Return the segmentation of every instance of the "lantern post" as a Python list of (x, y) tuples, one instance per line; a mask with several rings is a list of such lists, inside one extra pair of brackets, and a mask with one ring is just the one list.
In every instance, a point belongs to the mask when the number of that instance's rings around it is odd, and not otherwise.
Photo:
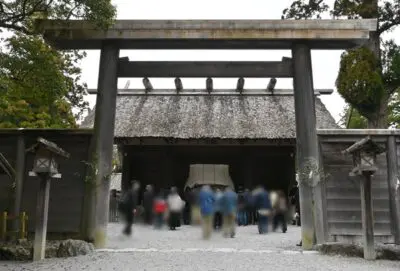
[(58, 171), (58, 165), (56, 159), (60, 157), (69, 158), (69, 154), (59, 147), (54, 143), (43, 138), (38, 138), (36, 144), (29, 149), (31, 151), (35, 153), (33, 168), (29, 173), (29, 176), (39, 177), (40, 181), (40, 185), (37, 197), (36, 217), (35, 230), (35, 235), (33, 247), (33, 261), (43, 260), (45, 257), (48, 211), (49, 200), (50, 182), (50, 178), (62, 178)]
[(384, 152), (386, 149), (372, 141), (372, 140), (369, 136), (355, 143), (342, 153), (352, 154), (354, 169), (348, 174), (352, 177), (360, 177), (362, 216), (362, 223), (364, 244), (364, 258), (368, 260), (376, 260), (376, 254), (374, 246), (374, 224), (373, 211), (372, 192), (371, 177), (378, 169), (376, 163), (376, 159), (377, 155)]

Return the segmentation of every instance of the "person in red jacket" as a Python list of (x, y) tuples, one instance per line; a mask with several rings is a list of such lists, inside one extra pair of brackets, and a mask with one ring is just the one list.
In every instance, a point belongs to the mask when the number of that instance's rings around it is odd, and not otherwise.
[(153, 210), (155, 218), (154, 224), (155, 228), (160, 229), (163, 225), (165, 213), (167, 209), (167, 203), (162, 192), (160, 192), (156, 198), (155, 198), (153, 206)]

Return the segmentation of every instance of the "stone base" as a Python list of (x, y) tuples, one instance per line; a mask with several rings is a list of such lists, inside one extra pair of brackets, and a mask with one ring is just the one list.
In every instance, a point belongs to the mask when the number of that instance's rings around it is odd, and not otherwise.
[[(350, 257), (359, 257), (363, 258), (363, 246), (355, 244), (337, 243), (325, 243), (327, 244), (318, 245), (314, 248), (318, 251), (323, 254), (330, 255), (338, 255)], [(396, 245), (377, 245), (376, 248), (377, 259), (386, 260), (391, 260), (400, 261), (400, 246)]]
[[(91, 253), (95, 250), (93, 244), (84, 241), (78, 240), (71, 240), (54, 241), (48, 241), (46, 244), (45, 258), (57, 258), (72, 257), (82, 255), (86, 255)], [(20, 241), (9, 243), (0, 243), (0, 260), (13, 261), (28, 261), (32, 260), (33, 250), (33, 242), (24, 240), (18, 240)]]

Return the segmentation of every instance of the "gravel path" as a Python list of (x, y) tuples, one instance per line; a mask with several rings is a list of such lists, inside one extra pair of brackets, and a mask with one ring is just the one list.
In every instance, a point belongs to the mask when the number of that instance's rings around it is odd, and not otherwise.
[(319, 255), (314, 252), (303, 252), (295, 245), (299, 240), (300, 228), (290, 227), (288, 233), (273, 233), (263, 236), (258, 235), (256, 227), (239, 227), (237, 237), (233, 239), (223, 239), (219, 233), (213, 235), (212, 239), (208, 241), (200, 240), (200, 229), (196, 227), (183, 227), (174, 232), (164, 230), (159, 231), (139, 226), (135, 227), (134, 237), (126, 239), (120, 236), (121, 225), (111, 224), (109, 230), (109, 238), (108, 249), (97, 251), (94, 255), (64, 259), (51, 259), (38, 263), (0, 263), (0, 270), (26, 271), (31, 270), (50, 271), (85, 270), (89, 271), (102, 270), (117, 270), (121, 271), (130, 270), (164, 271), (175, 270), (244, 270), (248, 269), (252, 271), (261, 270), (285, 271), (296, 270), (314, 270), (319, 271), (340, 270), (359, 271), (371, 270), (400, 271), (400, 262), (380, 261), (370, 262), (356, 258), (332, 257)]
[(112, 249), (133, 248), (155, 248), (159, 249), (194, 248), (223, 248), (246, 249), (253, 249), (258, 250), (276, 248), (290, 250), (301, 250), (295, 245), (300, 241), (301, 231), (300, 227), (289, 227), (288, 232), (284, 234), (278, 231), (264, 236), (260, 236), (256, 226), (237, 227), (237, 236), (232, 239), (227, 239), (223, 238), (221, 233), (214, 233), (211, 240), (205, 241), (201, 239), (201, 231), (200, 227), (192, 226), (183, 226), (176, 231), (163, 230), (157, 231), (149, 227), (138, 226), (134, 228), (133, 237), (127, 239), (121, 238), (121, 233), (122, 225), (116, 224), (110, 224), (108, 231), (109, 238), (107, 247)]

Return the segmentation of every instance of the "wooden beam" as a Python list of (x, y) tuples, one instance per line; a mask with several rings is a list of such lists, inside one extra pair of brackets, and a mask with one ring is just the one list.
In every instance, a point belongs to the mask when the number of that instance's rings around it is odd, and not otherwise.
[(306, 42), (312, 49), (345, 49), (364, 44), (368, 41), (370, 32), (377, 31), (377, 19), (366, 19), (362, 20), (220, 20), (118, 20), (106, 30), (97, 27), (91, 21), (73, 20), (36, 20), (35, 29), (40, 32), (47, 41), (61, 49), (100, 49), (103, 42), (108, 41), (116, 42), (120, 49), (237, 49), (289, 49), (300, 40)]
[(183, 85), (181, 80), (178, 76), (174, 81), (177, 92), (182, 91), (183, 89)]
[(0, 167), (2, 171), (4, 171), (5, 174), (8, 175), (11, 180), (15, 180), (15, 178), (16, 174), (14, 169), (8, 161), (3, 155), (4, 154), (0, 153)]
[(124, 78), (147, 77), (159, 77), (163, 78), (170, 77), (197, 77), (219, 77), (232, 78), (237, 77), (266, 78), (270, 77), (285, 78), (290, 78), (293, 74), (291, 61), (251, 62), (240, 62), (236, 61), (218, 62), (202, 62), (196, 61), (174, 62), (167, 61), (163, 62), (152, 61), (150, 62), (140, 62), (121, 60), (123, 61), (119, 61), (118, 72), (118, 77)]
[(146, 92), (153, 90), (153, 87), (150, 81), (146, 76), (142, 81), (145, 88)]
[(368, 260), (375, 260), (376, 256), (374, 244), (374, 229), (373, 210), (372, 193), (371, 178), (371, 174), (366, 174), (362, 179), (360, 183), (361, 196), (362, 222), (363, 235), (364, 243), (364, 258)]
[(388, 182), (389, 196), (392, 234), (393, 234), (395, 240), (395, 244), (400, 245), (400, 189), (398, 169), (397, 149), (396, 138), (394, 135), (388, 137), (386, 158), (387, 156), (387, 172), (388, 176), (387, 180)]
[[(124, 96), (141, 96), (145, 95), (164, 96), (170, 96), (177, 95), (176, 89), (155, 89), (150, 92), (146, 92), (145, 90), (141, 89), (118, 89), (117, 95)], [(243, 89), (242, 95), (255, 96), (285, 95), (294, 95), (293, 89), (276, 89), (272, 92), (264, 89)], [(178, 93), (179, 95), (188, 96), (194, 96), (209, 95), (208, 89), (184, 89)], [(225, 95), (232, 96), (239, 95), (237, 89), (214, 89), (210, 95)], [(333, 89), (316, 89), (314, 92), (315, 95), (327, 95), (333, 93)], [(88, 94), (97, 94), (97, 89), (88, 89)]]
[(39, 191), (37, 197), (37, 201), (35, 223), (35, 234), (33, 246), (33, 261), (39, 261), (44, 259), (45, 257), (46, 239), (47, 231), (48, 211), (49, 203), (50, 181), (50, 177), (46, 176), (40, 177), (40, 182)]
[[(19, 216), (21, 210), (22, 196), (23, 192), (23, 188), (25, 177), (26, 154), (25, 147), (26, 143), (24, 135), (18, 135), (16, 150), (17, 150), (15, 172), (15, 188), (13, 216)], [(20, 225), (16, 219), (13, 224), (13, 230), (18, 231)]]

